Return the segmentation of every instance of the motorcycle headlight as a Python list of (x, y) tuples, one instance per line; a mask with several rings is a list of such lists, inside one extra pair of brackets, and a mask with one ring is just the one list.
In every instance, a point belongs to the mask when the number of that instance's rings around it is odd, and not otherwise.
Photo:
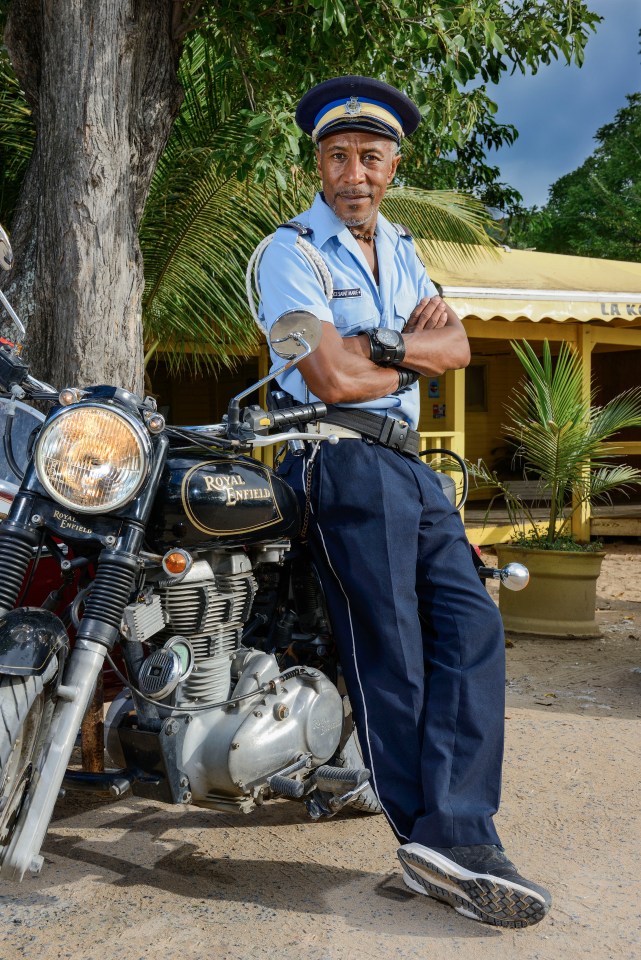
[(37, 441), (35, 451), (35, 466), (40, 483), (55, 500), (79, 513), (97, 513), (115, 510), (130, 501), (136, 494), (148, 474), (151, 455), (150, 441), (142, 426), (123, 412), (114, 408), (91, 404), (82, 404), (60, 411), (45, 425)]

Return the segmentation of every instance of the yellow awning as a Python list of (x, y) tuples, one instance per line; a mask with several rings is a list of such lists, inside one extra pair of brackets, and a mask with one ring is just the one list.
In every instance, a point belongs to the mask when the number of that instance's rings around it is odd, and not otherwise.
[(431, 277), (443, 287), (444, 297), (461, 318), (476, 317), (485, 320), (503, 318), (509, 321), (524, 320), (581, 321), (601, 320), (618, 326), (630, 323), (641, 327), (641, 263), (597, 259), (500, 248), (495, 252), (479, 249), (478, 256), (471, 262), (463, 262), (459, 252), (451, 244), (433, 243), (428, 247), (419, 239), (417, 245)]

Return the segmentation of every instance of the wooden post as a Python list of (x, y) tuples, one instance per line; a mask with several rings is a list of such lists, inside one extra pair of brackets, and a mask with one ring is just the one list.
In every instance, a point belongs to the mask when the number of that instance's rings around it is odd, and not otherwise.
[[(591, 363), (591, 355), (594, 344), (594, 330), (588, 325), (580, 322), (577, 326), (577, 349), (581, 358), (582, 366), (582, 398), (589, 402), (591, 398), (591, 382), (592, 378)], [(590, 540), (591, 514), (590, 503), (584, 502), (577, 507), (572, 516), (571, 529), (572, 534), (577, 540), (586, 541)], [(573, 502), (573, 509), (577, 503)], [(591, 470), (589, 465), (586, 470)]]
[(98, 677), (93, 697), (87, 709), (81, 725), (81, 746), (82, 768), (85, 772), (100, 773), (104, 771), (104, 699), (103, 678), (101, 672)]

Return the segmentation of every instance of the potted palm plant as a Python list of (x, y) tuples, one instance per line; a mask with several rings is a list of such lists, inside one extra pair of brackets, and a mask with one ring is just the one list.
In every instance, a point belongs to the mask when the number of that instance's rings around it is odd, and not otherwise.
[[(502, 480), (482, 463), (470, 466), (478, 485), (491, 487), (504, 498), (513, 530), (512, 543), (496, 546), (500, 566), (514, 560), (525, 564), (530, 570), (530, 583), (526, 591), (517, 595), (501, 587), (499, 603), (506, 630), (537, 635), (588, 637), (600, 634), (595, 614), (596, 586), (604, 554), (599, 543), (579, 543), (571, 535), (571, 518), (585, 504), (607, 500), (613, 491), (627, 491), (641, 484), (641, 469), (612, 461), (618, 450), (609, 441), (625, 428), (641, 426), (641, 387), (625, 391), (601, 407), (594, 404), (592, 396), (584, 396), (581, 359), (565, 341), (554, 360), (548, 342), (544, 340), (541, 360), (527, 341), (511, 344), (526, 374), (507, 407), (508, 421), (504, 427), (508, 440), (523, 468), (523, 484)], [(544, 505), (545, 519), (539, 518)]]

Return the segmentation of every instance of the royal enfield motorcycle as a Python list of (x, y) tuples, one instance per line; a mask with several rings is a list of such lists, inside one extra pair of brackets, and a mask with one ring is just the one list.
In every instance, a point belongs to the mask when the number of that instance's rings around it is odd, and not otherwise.
[[(154, 401), (112, 386), (55, 389), (32, 376), (16, 344), (0, 342), (2, 457), (6, 476), (0, 485), (6, 516), (0, 527), (0, 877), (18, 881), (42, 868), (40, 850), (58, 796), (68, 787), (132, 794), (174, 804), (248, 813), (275, 797), (304, 803), (311, 817), (333, 816), (347, 804), (374, 814), (380, 809), (363, 764), (318, 579), (298, 536), (301, 523), (296, 495), (279, 475), (251, 455), (266, 445), (304, 450), (307, 443), (338, 442), (337, 437), (308, 433), (305, 426), (327, 413), (320, 403), (266, 410), (241, 404), (254, 391), (310, 354), (319, 343), (321, 323), (309, 313), (289, 310), (272, 327), (271, 345), (284, 362), (279, 370), (231, 400), (224, 423), (195, 427), (167, 426)], [(80, 725), (107, 659), (123, 683), (105, 719), (106, 748), (115, 768), (96, 774), (68, 769)], [(38, 607), (27, 605), (45, 559), (58, 580)], [(501, 571), (480, 571), (520, 588), (528, 573), (514, 565)], [(5, 232), (0, 233), (0, 264), (8, 269), (13, 256)], [(50, 412), (29, 417), (28, 401), (47, 401)], [(1, 290), (0, 299), (24, 340), (24, 328)]]

